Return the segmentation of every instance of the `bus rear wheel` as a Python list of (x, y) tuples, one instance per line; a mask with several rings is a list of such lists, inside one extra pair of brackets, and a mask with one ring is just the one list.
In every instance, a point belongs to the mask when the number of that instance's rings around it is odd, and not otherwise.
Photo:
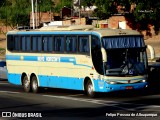
[(88, 96), (93, 98), (94, 96), (95, 98), (95, 94), (92, 82), (89, 80), (86, 85), (86, 91)]
[(36, 76), (33, 76), (31, 80), (31, 84), (32, 92), (34, 93), (38, 93), (39, 91), (38, 83), (37, 78)]
[(30, 92), (31, 90), (30, 81), (29, 81), (27, 76), (24, 76), (22, 83), (23, 81), (23, 87), (25, 92)]

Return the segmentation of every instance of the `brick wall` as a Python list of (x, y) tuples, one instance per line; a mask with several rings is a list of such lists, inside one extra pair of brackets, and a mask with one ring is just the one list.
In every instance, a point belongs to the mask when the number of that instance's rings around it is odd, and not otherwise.
[(148, 24), (148, 30), (140, 30), (140, 25), (141, 27), (140, 23), (133, 24), (133, 21), (128, 18), (125, 18), (125, 16), (113, 16), (109, 18), (108, 21), (109, 28), (110, 28), (114, 29), (119, 28), (119, 22), (121, 21), (125, 21), (126, 23), (126, 29), (133, 29), (141, 32), (141, 33), (144, 37), (144, 39), (151, 38), (149, 37), (155, 36), (155, 32), (154, 27), (152, 24)]
[(78, 24), (85, 25), (86, 23), (86, 19), (84, 18), (79, 18), (81, 19), (78, 18), (76, 19), (71, 19), (73, 20), (72, 21), (76, 21), (74, 23), (72, 22), (71, 21), (72, 20), (66, 20), (63, 21), (63, 25), (72, 25), (70, 24), (80, 25)]
[(126, 29), (132, 29), (131, 26), (131, 22), (126, 20), (127, 19), (123, 16), (113, 16), (111, 17), (110, 17), (108, 21), (109, 27), (110, 28), (114, 29), (119, 28), (119, 22), (125, 21), (126, 23)]

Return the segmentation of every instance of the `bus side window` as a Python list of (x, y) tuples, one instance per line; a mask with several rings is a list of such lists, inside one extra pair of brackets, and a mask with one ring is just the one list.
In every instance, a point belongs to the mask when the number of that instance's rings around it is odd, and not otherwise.
[(54, 41), (55, 49), (54, 47), (55, 51), (60, 52), (64, 52), (64, 37), (62, 36), (55, 36)]
[(21, 41), (20, 40), (20, 36), (14, 36), (14, 42), (15, 40), (14, 45), (15, 50), (14, 48), (15, 51), (20, 51), (21, 46), (20, 48)]
[(30, 37), (28, 36), (22, 36), (21, 39), (22, 43), (21, 41), (21, 48), (23, 52), (30, 51), (31, 50), (30, 47), (31, 49), (30, 41)]
[(96, 70), (99, 74), (103, 74), (103, 68), (102, 65), (103, 67), (102, 57), (101, 48), (100, 39), (98, 37), (94, 36), (92, 36), (91, 41), (91, 48), (92, 58), (93, 64)]
[(100, 41), (98, 37), (94, 36), (92, 36), (91, 45), (91, 49), (94, 50), (95, 48), (99, 48), (100, 50), (101, 46)]
[(37, 37), (38, 43), (38, 52), (42, 51), (42, 44), (43, 40), (42, 42), (42, 37)]
[(44, 51), (47, 52), (48, 41), (48, 37), (43, 37), (43, 41)]
[(21, 40), (22, 38), (22, 51), (26, 51), (26, 36), (22, 36)]
[(14, 40), (12, 35), (8, 35), (7, 38), (7, 44), (8, 50), (13, 51), (14, 49)]
[(51, 36), (44, 36), (43, 39), (43, 47), (45, 52), (52, 52), (53, 50), (53, 42), (52, 44), (53, 41)]
[(35, 51), (33, 52), (37, 51), (37, 37), (35, 36), (33, 36), (31, 40), (32, 40), (31, 45), (32, 51)]
[(53, 50), (53, 39), (50, 35), (48, 38), (48, 52), (52, 52)]
[(31, 51), (31, 44), (30, 37), (26, 37), (25, 41), (26, 39), (26, 51)]
[(80, 36), (78, 40), (79, 44), (79, 52), (85, 52), (85, 53), (89, 52), (89, 37), (87, 36)]
[(77, 41), (76, 37), (72, 36), (67, 36), (66, 39), (66, 51), (69, 52), (76, 52), (77, 50)]

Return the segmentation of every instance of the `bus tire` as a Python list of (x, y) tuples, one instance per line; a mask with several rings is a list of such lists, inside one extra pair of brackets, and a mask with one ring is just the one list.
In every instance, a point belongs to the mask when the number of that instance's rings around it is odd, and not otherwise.
[(39, 92), (39, 88), (37, 78), (38, 77), (34, 76), (31, 78), (31, 84), (32, 92), (34, 93), (38, 93)]
[(31, 90), (30, 81), (29, 81), (27, 76), (24, 76), (22, 83), (23, 81), (23, 87), (25, 92), (30, 92)]
[(94, 98), (95, 96), (95, 94), (92, 82), (89, 80), (88, 79), (86, 86), (86, 92), (88, 96)]

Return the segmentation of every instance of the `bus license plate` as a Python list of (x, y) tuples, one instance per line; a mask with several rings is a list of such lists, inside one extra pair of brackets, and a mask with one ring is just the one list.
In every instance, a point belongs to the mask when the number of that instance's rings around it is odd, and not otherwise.
[(131, 86), (127, 86), (126, 89), (133, 89), (133, 87)]

